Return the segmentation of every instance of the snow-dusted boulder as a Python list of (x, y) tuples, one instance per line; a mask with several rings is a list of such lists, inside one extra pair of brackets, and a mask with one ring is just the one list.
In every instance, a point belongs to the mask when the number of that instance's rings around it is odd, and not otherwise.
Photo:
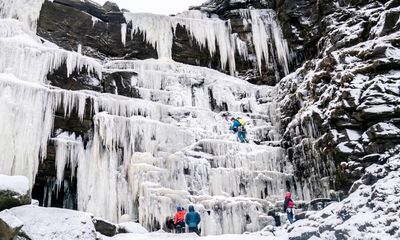
[(23, 223), (18, 219), (8, 210), (3, 210), (5, 211), (0, 212), (0, 239), (3, 240), (7, 240), (12, 239), (18, 234), (21, 229), (23, 225)]
[(130, 233), (141, 234), (145, 234), (149, 232), (141, 225), (141, 224), (133, 222), (124, 222), (126, 223), (122, 223), (118, 224), (118, 232), (121, 233)]
[(111, 237), (117, 234), (117, 226), (114, 224), (101, 218), (94, 218), (93, 221), (96, 231), (102, 234), (103, 235)]
[(21, 176), (9, 176), (0, 174), (0, 211), (14, 207), (29, 204), (31, 203), (30, 190), (29, 180), (25, 177)]
[(10, 214), (20, 220), (23, 224), (22, 231), (32, 240), (69, 240), (73, 239), (88, 240), (96, 240), (96, 231), (93, 223), (91, 214), (87, 213), (63, 209), (51, 208), (46, 208), (30, 205), (28, 206), (23, 206), (10, 209)]

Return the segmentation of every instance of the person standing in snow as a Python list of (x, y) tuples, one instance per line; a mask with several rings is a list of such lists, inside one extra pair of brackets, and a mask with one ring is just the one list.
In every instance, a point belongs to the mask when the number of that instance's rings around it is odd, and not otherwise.
[(200, 214), (194, 210), (194, 208), (191, 204), (189, 207), (189, 212), (186, 214), (185, 219), (185, 223), (188, 225), (189, 233), (194, 232), (198, 235), (200, 235), (199, 228), (198, 230), (198, 225), (200, 222), (201, 221)]
[(291, 198), (291, 193), (289, 192), (287, 192), (285, 197), (284, 206), (284, 210), (287, 214), (287, 217), (291, 225), (294, 221), (294, 203), (292, 199)]
[(185, 233), (185, 214), (186, 214), (185, 210), (178, 206), (177, 209), (177, 211), (174, 218), (174, 224), (176, 229), (176, 233)]
[(239, 118), (235, 119), (233, 116), (231, 119), (232, 124), (230, 128), (230, 130), (237, 134), (238, 138), (241, 143), (248, 142), (247, 138), (246, 137), (246, 133), (245, 126), (246, 122), (243, 119)]

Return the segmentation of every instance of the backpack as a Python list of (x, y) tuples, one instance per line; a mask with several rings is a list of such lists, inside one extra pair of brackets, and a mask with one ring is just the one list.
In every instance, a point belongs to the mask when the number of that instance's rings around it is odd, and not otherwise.
[(242, 126), (244, 127), (247, 123), (245, 120), (239, 117), (237, 119), (241, 125)]

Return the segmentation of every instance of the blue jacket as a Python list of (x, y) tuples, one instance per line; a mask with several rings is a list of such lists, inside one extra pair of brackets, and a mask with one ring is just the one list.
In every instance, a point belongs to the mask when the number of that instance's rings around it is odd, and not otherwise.
[(198, 212), (195, 212), (193, 205), (189, 206), (189, 211), (186, 215), (185, 218), (185, 222), (188, 226), (188, 227), (192, 228), (197, 227), (201, 220), (201, 218)]
[(230, 130), (232, 130), (236, 129), (241, 126), (241, 123), (236, 119), (235, 119), (232, 124), (230, 128)]

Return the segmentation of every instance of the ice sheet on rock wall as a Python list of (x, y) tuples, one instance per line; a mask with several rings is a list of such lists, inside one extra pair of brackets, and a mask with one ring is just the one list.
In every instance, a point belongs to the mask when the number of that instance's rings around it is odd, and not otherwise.
[(179, 25), (185, 28), (193, 39), (203, 48), (208, 48), (209, 52), (212, 56), (216, 54), (218, 45), (221, 62), (221, 68), (226, 70), (226, 66), (229, 65), (229, 69), (232, 75), (235, 73), (236, 67), (234, 57), (235, 51), (234, 44), (231, 40), (231, 29), (229, 21), (224, 21), (217, 18), (208, 18), (206, 14), (199, 11), (190, 11), (188, 13), (174, 17), (161, 15), (138, 13), (124, 13), (124, 16), (128, 24), (132, 24), (131, 39), (135, 33), (142, 33), (146, 41), (156, 48), (158, 54), (158, 58), (165, 58), (172, 59), (172, 50), (173, 40), (176, 29)]
[(0, 18), (13, 18), (18, 20), (24, 24), (24, 26), (31, 30), (31, 31), (36, 32), (37, 23), (42, 5), (46, 1), (53, 1), (51, 0), (0, 0)]

